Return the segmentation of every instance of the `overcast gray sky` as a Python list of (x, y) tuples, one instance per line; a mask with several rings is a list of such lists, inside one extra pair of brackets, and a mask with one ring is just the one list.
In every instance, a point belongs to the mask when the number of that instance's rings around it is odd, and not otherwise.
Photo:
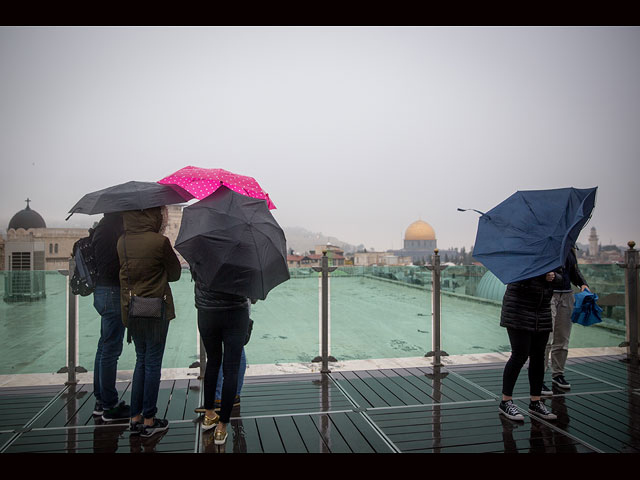
[(596, 226), (603, 244), (640, 241), (638, 166), (640, 158), (640, 28), (632, 27), (352, 27), (92, 27), (4, 27), (0, 31), (0, 232), (5, 233), (9, 220), (29, 199), (50, 227), (86, 226), (101, 217), (75, 215), (66, 223), (67, 212), (83, 194), (130, 180), (156, 181), (186, 165), (225, 169), (256, 178), (279, 208), (272, 212), (282, 226), (298, 226), (377, 249), (400, 248), (404, 229), (419, 217), (434, 226), (440, 248), (471, 246), (475, 239), (478, 214), (456, 212), (457, 207), (486, 211), (517, 190), (599, 186), (594, 217), (578, 240), (585, 243), (591, 226)]

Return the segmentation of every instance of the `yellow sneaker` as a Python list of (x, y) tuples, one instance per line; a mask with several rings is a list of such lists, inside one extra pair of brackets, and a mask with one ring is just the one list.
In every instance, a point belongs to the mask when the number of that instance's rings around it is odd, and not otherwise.
[(205, 414), (202, 424), (202, 429), (206, 431), (211, 429), (214, 428), (219, 421), (219, 415), (215, 414), (213, 415), (216, 415), (212, 418)]
[(222, 431), (218, 429), (216, 429), (214, 433), (214, 443), (217, 445), (224, 445), (226, 442), (228, 436), (228, 432), (226, 430)]

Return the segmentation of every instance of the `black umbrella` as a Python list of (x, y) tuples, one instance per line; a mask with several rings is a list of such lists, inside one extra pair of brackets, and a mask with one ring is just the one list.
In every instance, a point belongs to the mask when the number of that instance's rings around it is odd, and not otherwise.
[(69, 212), (67, 219), (75, 213), (93, 214), (145, 209), (160, 206), (186, 202), (195, 197), (177, 185), (164, 185), (154, 182), (129, 181), (124, 183), (86, 194), (79, 200)]
[(175, 245), (176, 250), (187, 260), (198, 279), (210, 290), (239, 295), (255, 299), (265, 299), (271, 289), (290, 278), (286, 257), (286, 239), (283, 231), (268, 209), (266, 201), (242, 195), (222, 186), (206, 198), (184, 209), (181, 226)]

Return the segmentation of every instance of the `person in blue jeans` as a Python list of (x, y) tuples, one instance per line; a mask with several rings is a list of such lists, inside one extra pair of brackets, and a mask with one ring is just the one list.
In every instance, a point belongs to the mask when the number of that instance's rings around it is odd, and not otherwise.
[(123, 340), (125, 329), (121, 317), (119, 272), (120, 266), (116, 246), (119, 237), (123, 232), (123, 223), (120, 213), (106, 213), (94, 230), (91, 241), (96, 262), (97, 274), (93, 305), (101, 318), (100, 335), (97, 347), (94, 364), (94, 394), (96, 401), (93, 414), (97, 416), (101, 416), (104, 421), (110, 422), (128, 419), (130, 414), (129, 406), (124, 402), (118, 402), (119, 396), (116, 387), (117, 364), (123, 348)]
[[(163, 316), (158, 322), (159, 331), (155, 332), (151, 329), (142, 329), (133, 334), (136, 356), (136, 363), (132, 380), (131, 395), (131, 412), (140, 412), (134, 418), (132, 432), (137, 433), (143, 429), (141, 425), (137, 430), (135, 423), (141, 423), (143, 418), (154, 419), (157, 412), (157, 404), (162, 364), (169, 324), (166, 318), (166, 312), (163, 312)], [(156, 427), (159, 431), (166, 425), (162, 424)], [(148, 425), (154, 425), (150, 421)]]
[[(136, 354), (136, 360), (131, 389), (131, 407), (130, 432), (146, 438), (167, 430), (170, 423), (165, 418), (156, 418), (158, 394), (160, 386), (162, 361), (170, 321), (176, 318), (175, 308), (169, 283), (179, 280), (181, 273), (181, 266), (168, 238), (163, 234), (167, 219), (166, 207), (156, 207), (147, 209), (123, 212), (124, 233), (119, 239), (117, 248), (120, 261), (120, 272), (122, 319), (128, 330), (128, 341), (134, 340)], [(146, 317), (129, 315), (130, 301), (135, 297), (162, 299), (162, 310), (160, 318)]]

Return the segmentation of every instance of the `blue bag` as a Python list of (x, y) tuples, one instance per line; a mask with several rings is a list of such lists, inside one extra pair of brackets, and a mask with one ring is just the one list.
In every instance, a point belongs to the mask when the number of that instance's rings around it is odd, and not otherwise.
[(598, 323), (602, 322), (600, 314), (603, 309), (596, 304), (598, 297), (598, 295), (586, 290), (574, 295), (575, 300), (574, 307), (571, 317), (572, 322), (585, 326), (589, 326)]

